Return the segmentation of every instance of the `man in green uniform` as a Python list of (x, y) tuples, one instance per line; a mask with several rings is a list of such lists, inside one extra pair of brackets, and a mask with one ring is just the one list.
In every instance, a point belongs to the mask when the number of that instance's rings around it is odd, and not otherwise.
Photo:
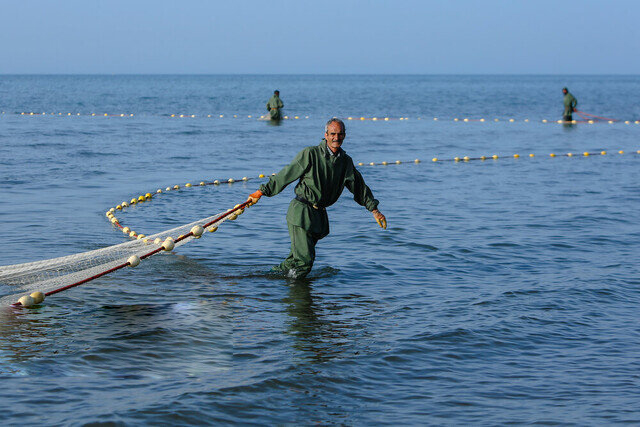
[(337, 201), (345, 187), (353, 194), (355, 201), (371, 212), (380, 226), (385, 229), (387, 225), (385, 216), (377, 208), (378, 202), (354, 165), (352, 159), (341, 148), (346, 133), (344, 124), (341, 120), (334, 118), (327, 122), (325, 129), (325, 137), (318, 146), (307, 147), (297, 154), (291, 163), (269, 179), (269, 182), (260, 186), (259, 190), (250, 195), (247, 201), (254, 205), (262, 195), (270, 197), (279, 193), (293, 181), (298, 180), (295, 190), (295, 197), (291, 202), (286, 216), (291, 242), (291, 250), (289, 256), (273, 270), (281, 271), (291, 277), (298, 278), (306, 276), (312, 268), (315, 257), (315, 246), (318, 241), (329, 234), (329, 223), (326, 209)]
[(573, 121), (572, 114), (575, 110), (578, 103), (576, 98), (570, 93), (566, 87), (562, 89), (564, 95), (563, 104), (564, 102), (563, 121), (568, 122)]
[(271, 120), (280, 120), (281, 118), (280, 110), (284, 105), (279, 96), (279, 91), (275, 90), (273, 96), (269, 100), (266, 105), (267, 109), (269, 112)]

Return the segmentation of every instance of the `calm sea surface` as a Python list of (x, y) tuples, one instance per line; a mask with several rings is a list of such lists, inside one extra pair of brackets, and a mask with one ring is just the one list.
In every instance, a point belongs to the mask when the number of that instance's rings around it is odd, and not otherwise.
[[(123, 243), (127, 239), (106, 220), (103, 212), (123, 201), (168, 185), (269, 174), (285, 166), (302, 147), (319, 144), (325, 121), (332, 116), (383, 119), (348, 121), (344, 149), (359, 163), (421, 159), (421, 163), (359, 167), (389, 220), (389, 229), (380, 230), (369, 213), (353, 202), (348, 191), (329, 211), (332, 233), (319, 243), (316, 265), (306, 281), (289, 280), (264, 274), (289, 253), (285, 215), (294, 187), (249, 209), (237, 221), (224, 223), (216, 233), (122, 271), (48, 298), (40, 308), (0, 312), (0, 421), (4, 424), (78, 425), (83, 424), (377, 424), (538, 424), (591, 425), (640, 422), (640, 272), (640, 154), (640, 76), (0, 76), (0, 266), (56, 257)], [(180, 190), (118, 214), (123, 223), (146, 235), (212, 215), (244, 201), (262, 180)], [(550, 122), (561, 118), (563, 85), (570, 87), (584, 112), (630, 122), (561, 125)], [(279, 89), (288, 115), (298, 117), (275, 126), (257, 119), (274, 89)], [(431, 159), (496, 155), (499, 160), (433, 163)], [(581, 156), (604, 150), (608, 155)], [(0, 286), (0, 296), (11, 292)]]

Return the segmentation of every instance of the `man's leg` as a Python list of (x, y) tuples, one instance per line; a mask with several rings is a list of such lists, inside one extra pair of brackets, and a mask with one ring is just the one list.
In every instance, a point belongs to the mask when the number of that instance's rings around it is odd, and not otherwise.
[(304, 277), (311, 271), (315, 258), (315, 246), (318, 240), (314, 235), (299, 227), (288, 223), (289, 232), (291, 240), (291, 250), (289, 255), (278, 267), (282, 272), (296, 278), (300, 278)]

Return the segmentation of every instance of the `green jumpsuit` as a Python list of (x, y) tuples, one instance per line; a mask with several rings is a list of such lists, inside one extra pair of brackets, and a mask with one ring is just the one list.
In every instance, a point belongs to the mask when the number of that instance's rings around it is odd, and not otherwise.
[(572, 114), (578, 103), (577, 100), (571, 93), (567, 91), (567, 94), (564, 95), (563, 101), (564, 105), (563, 118), (564, 121), (572, 121)]
[(315, 257), (315, 246), (318, 241), (329, 234), (329, 221), (325, 208), (332, 205), (337, 201), (345, 187), (352, 193), (356, 202), (370, 211), (376, 210), (379, 203), (375, 198), (359, 172), (355, 167), (351, 158), (341, 149), (334, 155), (328, 148), (324, 138), (319, 145), (308, 147), (299, 152), (290, 164), (270, 178), (269, 182), (259, 187), (264, 195), (270, 197), (279, 193), (293, 181), (299, 180), (294, 190), (296, 197), (291, 202), (286, 216), (291, 242), (291, 250), (289, 256), (275, 269), (297, 278), (306, 276), (312, 268)]
[(279, 96), (274, 94), (269, 100), (266, 105), (267, 109), (269, 112), (271, 120), (277, 120), (281, 119), (280, 110), (284, 105)]

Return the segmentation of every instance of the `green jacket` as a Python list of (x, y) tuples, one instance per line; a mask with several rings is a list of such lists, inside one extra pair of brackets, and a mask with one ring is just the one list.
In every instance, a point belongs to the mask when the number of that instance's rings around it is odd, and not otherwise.
[(337, 201), (345, 187), (352, 193), (356, 202), (370, 211), (377, 209), (379, 201), (374, 198), (370, 188), (366, 185), (362, 176), (355, 167), (351, 158), (342, 149), (332, 157), (324, 138), (319, 145), (307, 147), (298, 153), (291, 163), (269, 179), (268, 183), (261, 185), (260, 189), (265, 196), (270, 197), (279, 193), (288, 185), (295, 180), (299, 180), (294, 190), (296, 195), (319, 207), (318, 209), (296, 199), (292, 200), (287, 213), (287, 222), (324, 237), (329, 234), (329, 223), (325, 208), (331, 206)]
[(572, 114), (578, 103), (576, 98), (569, 92), (566, 92), (568, 93), (564, 95), (563, 104), (564, 102), (564, 110), (563, 115), (566, 116), (572, 115)]
[(284, 105), (280, 98), (276, 95), (274, 94), (269, 100), (266, 105), (267, 110), (271, 113), (270, 114), (271, 118), (279, 118), (280, 114), (280, 110)]

